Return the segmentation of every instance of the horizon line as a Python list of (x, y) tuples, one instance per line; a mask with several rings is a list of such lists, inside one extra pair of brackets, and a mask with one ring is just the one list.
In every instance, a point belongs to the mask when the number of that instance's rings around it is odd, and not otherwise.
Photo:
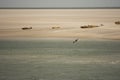
[(120, 9), (120, 7), (0, 7), (0, 9)]

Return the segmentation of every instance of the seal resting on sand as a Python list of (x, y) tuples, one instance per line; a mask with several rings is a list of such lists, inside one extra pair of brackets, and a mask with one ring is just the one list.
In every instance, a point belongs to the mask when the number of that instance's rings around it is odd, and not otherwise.
[(24, 27), (20, 29), (24, 30), (28, 30), (33, 28), (31, 27)]

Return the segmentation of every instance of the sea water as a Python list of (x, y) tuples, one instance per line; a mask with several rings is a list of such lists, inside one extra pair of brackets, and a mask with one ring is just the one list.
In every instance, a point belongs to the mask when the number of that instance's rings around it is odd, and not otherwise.
[(0, 80), (120, 80), (120, 41), (118, 40), (93, 40), (81, 39), (77, 42), (73, 44), (74, 39), (30, 39), (26, 40), (22, 39), (24, 40), (0, 40)]

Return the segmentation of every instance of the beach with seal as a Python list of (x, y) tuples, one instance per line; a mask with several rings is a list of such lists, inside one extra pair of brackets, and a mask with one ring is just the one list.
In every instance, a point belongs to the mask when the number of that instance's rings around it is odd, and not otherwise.
[(63, 9), (7, 9), (1, 9), (0, 12), (0, 80), (119, 80), (120, 78), (120, 27), (119, 23), (120, 17), (120, 9), (67, 9), (69, 10)]

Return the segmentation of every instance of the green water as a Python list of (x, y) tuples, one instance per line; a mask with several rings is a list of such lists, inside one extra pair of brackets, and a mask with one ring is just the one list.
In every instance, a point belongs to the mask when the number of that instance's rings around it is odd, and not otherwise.
[(120, 80), (120, 41), (114, 40), (80, 40), (76, 43), (74, 44), (71, 42), (75, 39), (34, 39), (32, 40), (0, 40), (0, 80)]

